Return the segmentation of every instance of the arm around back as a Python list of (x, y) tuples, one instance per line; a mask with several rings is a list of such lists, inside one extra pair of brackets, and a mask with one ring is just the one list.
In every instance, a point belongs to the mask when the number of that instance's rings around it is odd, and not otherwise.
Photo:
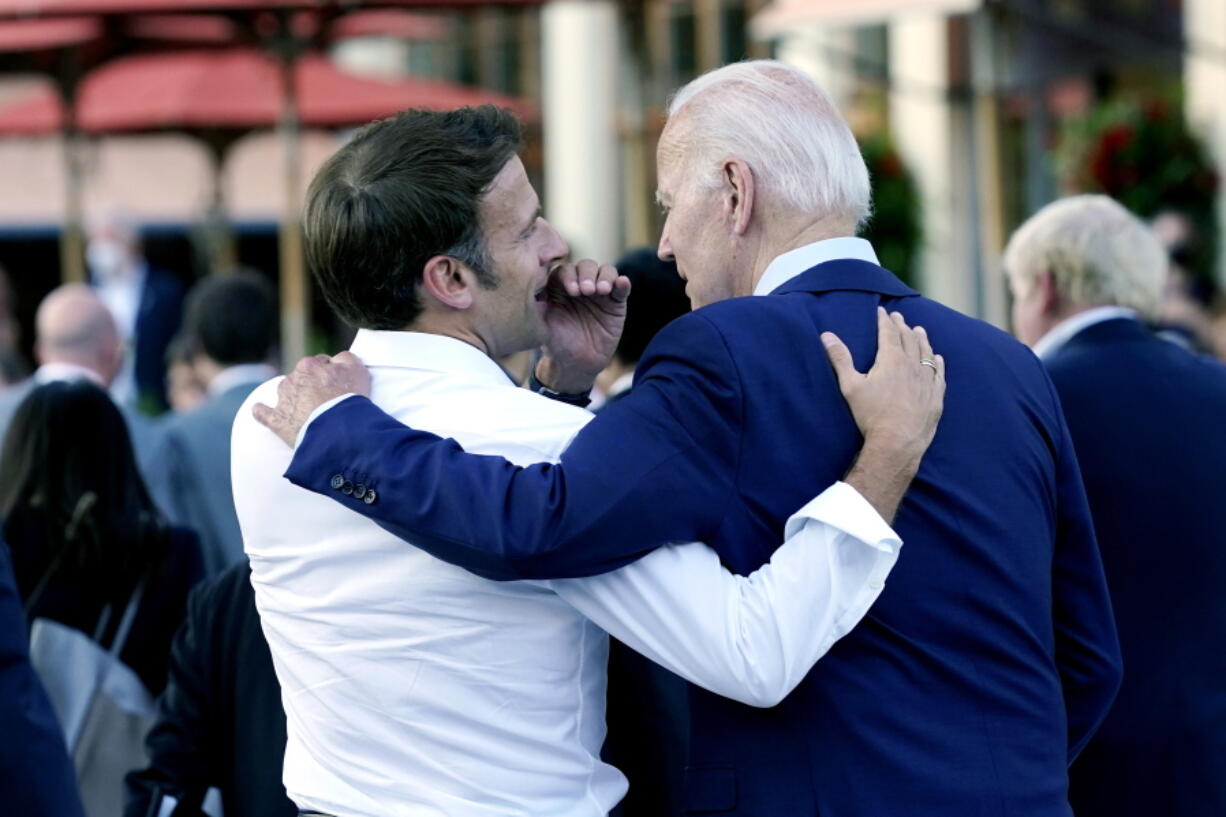
[[(404, 426), (363, 398), (348, 398), (311, 422), (286, 475), (295, 484), (341, 502), (437, 557), (491, 579), (568, 578), (600, 574), (625, 565), (666, 542), (703, 540), (715, 531), (732, 491), (739, 455), (742, 415), (739, 377), (722, 335), (706, 318), (696, 312), (672, 323), (648, 348), (631, 394), (600, 414), (577, 435), (558, 463), (516, 467), (499, 457), (468, 455), (453, 441)], [(331, 485), (362, 483), (368, 490), (363, 497), (345, 494)]]

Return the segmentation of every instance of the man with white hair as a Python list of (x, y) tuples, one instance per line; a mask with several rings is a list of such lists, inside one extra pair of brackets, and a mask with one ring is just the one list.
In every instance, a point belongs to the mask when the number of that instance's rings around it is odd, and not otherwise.
[(1204, 817), (1226, 814), (1226, 635), (1226, 503), (1221, 502), (1226, 470), (1226, 367), (1154, 335), (1143, 320), (1157, 316), (1168, 259), (1152, 231), (1116, 202), (1104, 196), (1076, 196), (1047, 206), (1017, 230), (1005, 250), (1004, 263), (1013, 295), (1014, 330), (1044, 361), (1059, 395), (1079, 459), (1100, 545), (1126, 669), (1118, 699), (1097, 735), (1070, 770), (1072, 803), (1078, 817), (1148, 817), (1159, 814)]
[[(495, 579), (597, 574), (640, 558), (647, 546), (692, 539), (708, 542), (734, 572), (749, 573), (770, 558), (791, 507), (851, 467), (861, 438), (839, 392), (858, 386), (851, 366), (871, 360), (877, 346), (876, 315), (884, 307), (925, 328), (950, 362), (944, 419), (895, 520), (908, 549), (871, 611), (775, 709), (759, 709), (690, 687), (691, 731), (685, 795), (686, 811), (765, 816), (914, 817), (984, 814), (1068, 817), (1067, 767), (1099, 724), (1119, 684), (1118, 646), (1101, 566), (1073, 449), (1055, 394), (1038, 359), (1006, 334), (919, 296), (878, 265), (871, 246), (853, 235), (870, 208), (868, 174), (850, 130), (821, 88), (801, 73), (776, 62), (748, 62), (715, 70), (678, 92), (658, 148), (659, 199), (668, 212), (658, 253), (675, 259), (696, 309), (662, 331), (643, 356), (632, 392), (580, 430), (556, 464), (518, 467), (500, 458), (470, 456), (453, 442), (403, 426), (364, 398), (366, 371), (349, 356), (302, 362), (262, 420), (297, 448), (286, 477), (368, 517), (442, 559)], [(546, 354), (535, 373), (556, 392), (581, 392), (585, 375)], [(379, 500), (369, 505), (329, 486), (333, 478), (376, 487)], [(941, 358), (925, 359), (934, 379), (944, 376)]]

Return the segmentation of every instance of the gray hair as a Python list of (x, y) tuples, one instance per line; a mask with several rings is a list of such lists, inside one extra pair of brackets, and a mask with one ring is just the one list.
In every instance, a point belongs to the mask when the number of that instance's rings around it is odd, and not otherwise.
[(716, 183), (719, 161), (734, 156), (748, 162), (758, 183), (778, 196), (782, 203), (801, 212), (846, 219), (859, 224), (868, 217), (872, 203), (868, 171), (853, 134), (828, 94), (812, 79), (795, 68), (771, 59), (735, 63), (702, 75), (679, 90), (669, 103), (668, 116), (671, 121), (684, 109), (686, 119), (685, 140), (690, 168), (706, 163), (702, 179), (708, 186)]
[(1116, 201), (1104, 195), (1080, 195), (1060, 200), (1046, 206), (1021, 226), (1010, 239), (1004, 253), (1004, 266), (1010, 276), (1014, 276), (1020, 290), (1026, 292), (1043, 271), (1051, 272), (1057, 292), (1073, 306), (1114, 305), (1132, 308), (1144, 314), (1153, 314), (1159, 307), (1167, 270), (1166, 255), (1156, 237), (1148, 227)]

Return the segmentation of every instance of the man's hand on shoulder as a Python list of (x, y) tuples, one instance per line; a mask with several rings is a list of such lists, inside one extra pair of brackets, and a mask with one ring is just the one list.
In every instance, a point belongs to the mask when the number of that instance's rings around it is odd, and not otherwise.
[(933, 351), (923, 327), (910, 328), (899, 313), (890, 314), (878, 306), (878, 352), (872, 368), (863, 374), (856, 370), (849, 349), (834, 335), (828, 332), (821, 335), (841, 389), (864, 439), (863, 447), (846, 480), (862, 494), (887, 521), (891, 521), (935, 434), (943, 408), (946, 382), (944, 358)]
[(557, 268), (551, 276), (546, 293), (548, 308), (545, 317), (548, 336), (536, 374), (541, 383), (558, 393), (583, 393), (589, 390), (596, 377), (608, 364), (620, 339), (626, 313), (626, 302), (630, 292), (630, 281), (610, 265), (601, 265), (591, 260), (583, 260), (575, 264), (566, 264)]
[(278, 398), (275, 408), (257, 402), (252, 408), (255, 419), (274, 432), (290, 447), (294, 447), (300, 430), (319, 406), (345, 394), (370, 395), (370, 375), (361, 360), (347, 350), (333, 357), (318, 355), (302, 359), (278, 386)]

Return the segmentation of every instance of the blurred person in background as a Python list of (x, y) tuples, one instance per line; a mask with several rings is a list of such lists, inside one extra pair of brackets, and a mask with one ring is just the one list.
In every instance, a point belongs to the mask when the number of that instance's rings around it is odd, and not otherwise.
[(26, 376), (28, 372), (25, 361), (18, 347), (19, 329), (14, 313), (13, 293), (5, 268), (0, 265), (0, 394), (9, 387), (20, 383)]
[[(103, 608), (110, 604), (124, 607), (140, 578), (149, 579), (121, 659), (155, 696), (164, 687), (171, 639), (183, 617), (188, 590), (204, 575), (200, 547), (193, 532), (167, 525), (151, 501), (136, 465), (125, 424), (116, 406), (96, 384), (82, 380), (44, 384), (34, 389), (18, 409), (4, 439), (0, 475), (0, 520), (12, 554), (15, 577), (30, 619), (45, 617), (92, 635)], [(116, 615), (102, 638), (106, 641), (117, 624)]]
[(27, 623), (14, 577), (7, 545), (0, 541), (0, 736), (0, 786), (6, 813), (34, 817), (84, 817), (76, 786), (73, 764), (68, 756), (58, 720), (29, 656)]
[(1175, 210), (1167, 210), (1157, 214), (1149, 225), (1167, 256), (1168, 260), (1159, 306), (1149, 317), (1158, 327), (1159, 336), (1198, 353), (1211, 353), (1213, 349), (1213, 318), (1210, 308), (1216, 296), (1216, 288), (1212, 280), (1197, 269), (1198, 258), (1203, 254), (1202, 240), (1192, 219), (1182, 212)]
[[(152, 698), (165, 686), (171, 639), (183, 616), (187, 592), (203, 576), (199, 546), (192, 532), (167, 526), (152, 503), (135, 464), (125, 422), (109, 395), (92, 382), (80, 380), (37, 386), (20, 405), (5, 437), (0, 462), (0, 521), (12, 556), (15, 579), (31, 626), (31, 653), (41, 680), (50, 692), (77, 774), (81, 795), (91, 815), (118, 815), (123, 807), (123, 776), (142, 761), (141, 737), (152, 716)], [(117, 666), (106, 656), (114, 649)]]
[(201, 539), (207, 574), (213, 574), (245, 558), (231, 490), (230, 457), (231, 426), (239, 408), (253, 388), (277, 374), (272, 364), (279, 327), (275, 296), (270, 282), (256, 272), (241, 272), (223, 276), (213, 276), (200, 281), (189, 295), (184, 334), (195, 377), (206, 388), (206, 400), (194, 410), (166, 420), (152, 464), (156, 494), (173, 522), (195, 530)]
[(157, 719), (147, 739), (149, 767), (128, 775), (126, 817), (143, 817), (165, 814), (172, 804), (176, 817), (197, 817), (211, 787), (219, 791), (224, 817), (294, 817), (298, 813), (281, 782), (286, 742), (286, 718), (269, 648), (258, 620), (249, 564), (244, 560), (196, 586), (188, 600), (186, 618), (174, 640), (167, 687), (159, 700)]
[(1103, 196), (1077, 196), (1047, 206), (1018, 229), (1005, 250), (1004, 263), (1012, 291), (1014, 332), (1042, 358), (1060, 397), (1078, 457), (1098, 537), (1120, 639), (1125, 668), (1122, 689), (1102, 727), (1071, 768), (1071, 802), (1078, 817), (1220, 817), (1226, 813), (1226, 573), (1226, 421), (1226, 366), (1158, 338), (1143, 322), (1159, 311), (1168, 257), (1147, 227), (1113, 200)]
[[(40, 304), (36, 316), (35, 356), (39, 365), (31, 377), (0, 394), (0, 438), (2, 438), (17, 408), (29, 393), (39, 385), (53, 382), (85, 380), (105, 389), (109, 388), (123, 365), (124, 351), (122, 342), (111, 314), (95, 292), (85, 284), (65, 284), (51, 291)], [(133, 409), (120, 407), (142, 473), (148, 475), (156, 434), (152, 421)]]
[(147, 413), (158, 414), (167, 408), (164, 360), (167, 348), (181, 324), (185, 287), (175, 274), (148, 264), (142, 254), (137, 227), (126, 214), (113, 207), (92, 213), (87, 222), (86, 260), (92, 283), (114, 317), (121, 339), (130, 352), (111, 387), (112, 393), (120, 404), (139, 408)]
[(181, 332), (171, 343), (168, 348), (166, 357), (167, 375), (167, 394), (170, 412), (159, 419), (165, 422), (170, 420), (174, 415), (185, 414), (199, 407), (207, 397), (204, 384), (200, 381), (193, 364), (192, 348), (187, 337)]
[(675, 261), (659, 259), (654, 247), (644, 247), (627, 252), (613, 265), (632, 283), (624, 329), (610, 364), (597, 378), (596, 391), (603, 396), (602, 405), (614, 402), (627, 394), (633, 382), (635, 369), (650, 341), (671, 321), (689, 312), (691, 305), (685, 291), (685, 282), (678, 273)]
[[(615, 639), (610, 642), (606, 720), (609, 728), (602, 757), (625, 774), (631, 787), (613, 815), (670, 815), (681, 810), (688, 729), (688, 702), (686, 682)], [(653, 337), (671, 321), (690, 311), (690, 303), (674, 262), (659, 259), (653, 246), (629, 251), (614, 263), (617, 270), (631, 281), (625, 323), (612, 360), (598, 378), (596, 390), (604, 395), (603, 408), (629, 394), (636, 366)]]

